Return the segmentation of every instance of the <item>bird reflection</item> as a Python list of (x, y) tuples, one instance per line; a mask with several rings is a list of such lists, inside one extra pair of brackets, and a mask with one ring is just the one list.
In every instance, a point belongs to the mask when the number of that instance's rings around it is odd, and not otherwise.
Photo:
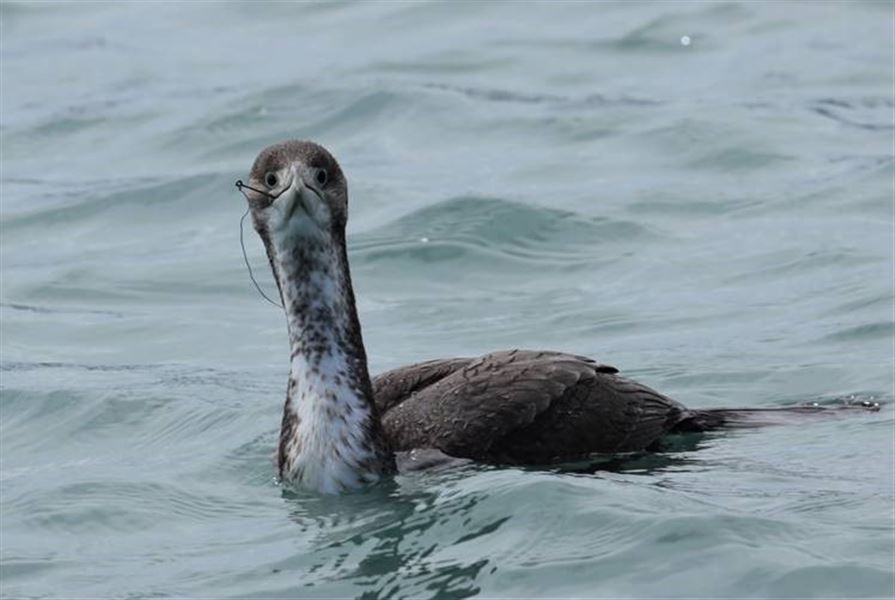
[(490, 560), (479, 558), (467, 560), (439, 556), (437, 550), (493, 533), (510, 519), (505, 516), (472, 531), (456, 531), (457, 524), (462, 523), (487, 494), (483, 492), (460, 491), (452, 482), (462, 478), (458, 473), (439, 473), (439, 485), (418, 489), (430, 475), (422, 474), (385, 482), (363, 492), (338, 496), (327, 496), (284, 490), (282, 494), (290, 509), (289, 517), (298, 527), (300, 532), (315, 535), (314, 563), (308, 568), (297, 569), (298, 585), (310, 588), (335, 582), (349, 585), (362, 598), (393, 597), (397, 594), (413, 596), (433, 596), (441, 598), (464, 598), (478, 594), (476, 580)]

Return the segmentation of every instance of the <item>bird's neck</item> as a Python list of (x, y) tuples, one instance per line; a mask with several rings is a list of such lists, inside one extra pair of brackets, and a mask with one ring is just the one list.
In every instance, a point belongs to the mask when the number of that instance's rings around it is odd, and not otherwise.
[(393, 458), (383, 441), (379, 419), (374, 403), (360, 326), (356, 310), (343, 233), (335, 239), (317, 238), (278, 241), (274, 238), (267, 244), (272, 266), (279, 285), (286, 315), (291, 351), (291, 368), (278, 452), (278, 465), (281, 478), (321, 492), (336, 492), (375, 481), (393, 468)]

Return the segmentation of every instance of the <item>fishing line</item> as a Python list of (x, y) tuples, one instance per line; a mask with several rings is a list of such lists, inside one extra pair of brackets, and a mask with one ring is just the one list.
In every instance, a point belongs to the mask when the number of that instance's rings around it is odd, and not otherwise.
[[(272, 300), (262, 289), (254, 276), (252, 268), (248, 259), (244, 243), (244, 223), (245, 219), (249, 214), (250, 210), (248, 207), (246, 211), (242, 216), (240, 220), (240, 243), (245, 264), (247, 268), (250, 278), (256, 289), (263, 298), (273, 305), (283, 309), (283, 305)], [(237, 180), (235, 185), (239, 191), (245, 194), (242, 189), (243, 187), (272, 198), (272, 196), (266, 192), (256, 189), (244, 184), (241, 180)]]

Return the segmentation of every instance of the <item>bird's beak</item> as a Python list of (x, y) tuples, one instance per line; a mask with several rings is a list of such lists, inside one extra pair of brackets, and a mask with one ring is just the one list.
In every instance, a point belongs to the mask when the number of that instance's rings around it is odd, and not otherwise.
[(285, 206), (286, 221), (291, 220), (296, 210), (300, 210), (309, 216), (310, 214), (305, 196), (310, 191), (302, 179), (300, 166), (294, 162), (290, 169), (291, 181), (289, 186), (281, 196), (289, 203)]

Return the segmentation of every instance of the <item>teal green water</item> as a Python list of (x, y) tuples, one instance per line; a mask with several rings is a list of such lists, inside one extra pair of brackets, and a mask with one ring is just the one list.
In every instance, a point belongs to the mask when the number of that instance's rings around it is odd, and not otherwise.
[[(895, 74), (892, 2), (466, 3), (1, 3), (0, 8), (0, 185), (0, 319), (0, 594), (4, 597), (639, 597), (892, 597), (895, 592), (895, 419), (895, 250)], [(270, 462), (284, 397), (288, 357), (283, 317), (253, 291), (242, 263), (237, 231), (245, 200), (232, 188), (264, 145), (290, 137), (314, 138), (334, 151), (348, 175), (351, 195), (350, 256), (372, 372), (423, 359), (513, 347), (561, 349), (591, 355), (691, 406), (777, 406), (812, 401), (834, 405), (849, 397), (886, 402), (882, 411), (699, 439), (697, 447), (623, 462), (593, 473), (472, 467), (403, 477), (365, 492), (331, 499), (279, 488)], [(261, 246), (250, 232), (246, 248), (263, 284), (272, 289)]]

